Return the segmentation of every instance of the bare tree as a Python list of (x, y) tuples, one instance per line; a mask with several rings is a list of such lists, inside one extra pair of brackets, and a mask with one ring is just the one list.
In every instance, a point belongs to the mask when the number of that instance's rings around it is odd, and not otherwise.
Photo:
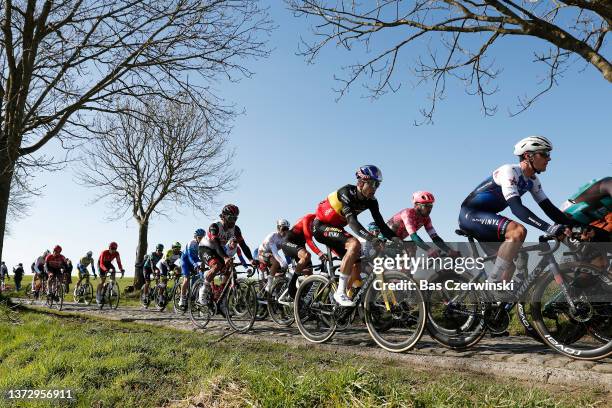
[[(139, 230), (136, 264), (141, 265), (147, 251), (149, 222), (154, 215), (166, 214), (168, 209), (186, 206), (203, 213), (215, 202), (215, 197), (221, 192), (232, 188), (238, 174), (230, 169), (233, 152), (228, 150), (227, 133), (208, 125), (205, 114), (196, 105), (167, 101), (157, 98), (142, 104), (126, 103), (125, 113), (119, 113), (99, 124), (96, 137), (88, 145), (82, 167), (77, 176), (79, 183), (95, 190), (96, 194), (94, 201), (105, 200), (109, 206), (115, 220), (129, 214), (138, 222)], [(138, 268), (134, 282), (137, 289), (144, 283), (142, 268)]]
[(168, 99), (178, 92), (186, 94), (204, 113), (208, 128), (220, 127), (234, 111), (217, 96), (212, 86), (219, 79), (237, 80), (252, 75), (245, 65), (247, 59), (265, 57), (269, 52), (259, 35), (267, 33), (272, 27), (266, 10), (260, 7), (257, 0), (115, 0), (109, 1), (87, 0), (5, 0), (0, 6), (0, 162), (3, 166), (0, 170), (0, 257), (2, 252), (9, 197), (16, 163), (25, 157), (35, 159), (33, 155), (51, 140), (88, 136), (94, 112), (115, 112), (114, 100), (125, 95), (141, 99), (154, 95)]
[(11, 234), (11, 223), (27, 216), (32, 203), (31, 201), (33, 196), (38, 194), (29, 184), (27, 178), (22, 174), (15, 173), (13, 182), (11, 184), (11, 193), (9, 198), (7, 218), (6, 234)]
[[(416, 61), (414, 71), (420, 83), (429, 81), (433, 83), (430, 106), (422, 111), (426, 121), (430, 122), (438, 100), (444, 96), (448, 77), (455, 78), (465, 82), (468, 93), (478, 95), (485, 115), (495, 114), (497, 107), (489, 103), (487, 98), (498, 90), (496, 83), (500, 70), (491, 58), (492, 50), (505, 37), (531, 37), (541, 40), (542, 49), (534, 51), (534, 60), (545, 64), (546, 74), (535, 94), (519, 98), (518, 107), (511, 115), (522, 112), (557, 83), (561, 75), (571, 62), (578, 60), (597, 69), (608, 82), (612, 82), (612, 62), (604, 55), (606, 38), (612, 21), (612, 3), (608, 0), (413, 0), (379, 0), (375, 2), (348, 0), (286, 0), (297, 16), (315, 16), (318, 21), (312, 28), (317, 39), (300, 51), (311, 63), (326, 45), (335, 44), (350, 50), (360, 45), (373, 57), (345, 68), (347, 75), (339, 80), (343, 86), (338, 90), (341, 97), (354, 82), (362, 78), (371, 97), (378, 97), (387, 92), (397, 90), (402, 81), (394, 81), (394, 74), (401, 60), (400, 52), (413, 45), (420, 54)], [(432, 36), (433, 48), (423, 40), (428, 35)]]

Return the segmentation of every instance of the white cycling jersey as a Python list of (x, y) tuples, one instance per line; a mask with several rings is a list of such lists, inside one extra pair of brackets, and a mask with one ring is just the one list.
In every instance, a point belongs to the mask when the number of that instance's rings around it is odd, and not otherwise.
[(281, 245), (285, 242), (285, 238), (281, 237), (281, 235), (277, 232), (273, 232), (268, 235), (261, 244), (259, 248), (259, 254), (261, 255), (271, 253), (281, 266), (283, 268), (287, 268), (287, 262), (284, 256), (281, 256), (278, 251), (280, 250)]

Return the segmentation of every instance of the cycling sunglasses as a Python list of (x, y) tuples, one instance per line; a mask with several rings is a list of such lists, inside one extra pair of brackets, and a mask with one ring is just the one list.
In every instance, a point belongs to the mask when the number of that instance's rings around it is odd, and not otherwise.
[(226, 215), (225, 218), (228, 221), (233, 221), (235, 222), (238, 218), (238, 216), (230, 215)]
[(550, 152), (548, 151), (538, 151), (534, 153), (537, 154), (545, 158), (550, 158), (551, 156)]
[(376, 180), (366, 180), (365, 183), (368, 184), (374, 188), (378, 188), (380, 186), (381, 182)]
[(432, 208), (433, 206), (433, 204), (429, 203), (417, 203), (416, 205), (420, 207), (428, 208)]

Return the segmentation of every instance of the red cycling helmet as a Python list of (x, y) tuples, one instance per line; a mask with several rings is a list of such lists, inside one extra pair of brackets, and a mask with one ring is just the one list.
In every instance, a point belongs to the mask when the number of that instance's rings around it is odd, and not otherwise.
[(53, 249), (54, 254), (55, 252), (60, 253), (62, 252), (62, 247), (60, 245), (56, 245)]
[(432, 193), (425, 191), (418, 191), (413, 193), (412, 198), (413, 203), (415, 204), (419, 203), (420, 204), (431, 204), (435, 202), (435, 199)]
[(116, 250), (118, 248), (118, 244), (115, 242), (111, 242), (109, 245), (109, 249), (114, 250)]
[(239, 213), (239, 209), (236, 205), (230, 204), (228, 204), (223, 207), (221, 214), (221, 216), (231, 216), (238, 217)]

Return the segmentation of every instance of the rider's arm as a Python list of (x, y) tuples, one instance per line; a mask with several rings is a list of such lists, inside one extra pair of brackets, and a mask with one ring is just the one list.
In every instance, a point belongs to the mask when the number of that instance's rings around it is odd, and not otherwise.
[(239, 227), (235, 225), (235, 234), (236, 240), (237, 240), (242, 251), (248, 260), (252, 262), (253, 258), (251, 251), (249, 247), (244, 240)]
[(317, 247), (312, 238), (313, 238), (311, 229), (309, 227), (308, 219), (307, 217), (303, 217), (302, 222), (302, 229), (307, 244), (310, 248), (316, 255), (320, 257), (322, 255), (322, 251)]
[(271, 253), (278, 262), (282, 268), (286, 268), (287, 267), (287, 263), (284, 257), (279, 254), (279, 249), (274, 239), (271, 239), (269, 243)]
[(209, 236), (210, 248), (216, 252), (218, 256), (224, 259), (228, 257), (219, 239), (219, 228), (217, 223), (212, 223), (209, 228)]
[(445, 242), (437, 233), (431, 222), (431, 218), (428, 217), (428, 218), (425, 223), (424, 226), (428, 234), (431, 238), (432, 240), (442, 251), (449, 252), (451, 251), (451, 249)]
[(242, 254), (240, 247), (238, 247), (236, 253), (243, 267), (247, 268), (248, 266), (248, 265)]
[(579, 225), (579, 223), (573, 220), (568, 217), (550, 201), (547, 197), (546, 199), (538, 203), (540, 207), (551, 220), (558, 224), (569, 225)]
[(193, 266), (195, 266), (199, 261), (198, 249), (198, 245), (197, 241), (193, 240), (189, 245), (186, 252), (189, 263)]
[(515, 196), (508, 199), (507, 201), (511, 209), (512, 213), (516, 216), (522, 221), (539, 229), (546, 232), (550, 228), (550, 224), (547, 223), (538, 217), (526, 207), (522, 203), (520, 196)]
[(426, 251), (428, 251), (431, 249), (430, 248), (419, 236), (416, 232), (413, 232), (410, 236), (412, 242), (413, 242), (420, 248)]
[(384, 237), (390, 240), (391, 239), (396, 237), (396, 234), (391, 229), (385, 222), (379, 210), (378, 202), (374, 200), (374, 201), (370, 208), (370, 211), (375, 223), (377, 224), (380, 230)]
[(92, 257), (90, 263), (92, 268), (92, 272), (95, 276), (96, 272), (95, 265), (95, 262)]
[(122, 272), (124, 268), (123, 267), (121, 261), (120, 255), (117, 251), (116, 253), (116, 257), (117, 263), (119, 267), (119, 268)]
[(105, 250), (100, 255), (98, 262), (99, 267), (99, 271), (102, 272), (106, 272), (108, 271), (106, 267), (104, 265), (103, 258)]

